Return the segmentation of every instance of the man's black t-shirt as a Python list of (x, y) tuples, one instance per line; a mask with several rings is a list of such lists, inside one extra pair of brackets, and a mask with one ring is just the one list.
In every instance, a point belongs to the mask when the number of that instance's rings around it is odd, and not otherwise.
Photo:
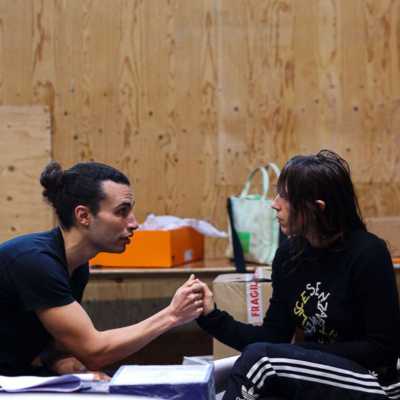
[(78, 267), (70, 277), (65, 256), (64, 244), (60, 228), (49, 231), (21, 236), (10, 240), (0, 245), (0, 375), (13, 375), (22, 374), (28, 371), (32, 361), (51, 342), (51, 337), (37, 317), (35, 311), (39, 309), (66, 305), (76, 301), (80, 302), (88, 279), (88, 264)]
[(335, 354), (352, 360), (370, 369), (394, 368), (399, 352), (400, 324), (400, 312), (392, 262), (385, 243), (374, 235), (361, 230), (350, 233), (345, 241), (329, 249), (318, 249), (308, 246), (300, 257), (293, 257), (293, 242), (289, 240), (279, 248), (274, 260), (272, 277), (273, 291), (268, 310), (262, 326), (254, 326), (236, 321), (227, 313), (216, 309), (207, 316), (198, 319), (199, 325), (221, 341), (239, 350), (252, 343), (261, 342), (286, 343), (290, 342), (296, 329), (305, 334), (300, 346)]

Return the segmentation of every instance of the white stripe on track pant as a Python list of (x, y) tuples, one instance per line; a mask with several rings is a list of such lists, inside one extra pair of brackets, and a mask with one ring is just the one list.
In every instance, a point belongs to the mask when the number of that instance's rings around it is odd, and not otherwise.
[(365, 368), (354, 362), (331, 354), (314, 350), (310, 350), (291, 344), (256, 343), (247, 346), (233, 367), (223, 400), (254, 400), (268, 398), (268, 396), (278, 396), (283, 399), (298, 400), (369, 400), (400, 399), (400, 382), (387, 386), (381, 386), (376, 377)]

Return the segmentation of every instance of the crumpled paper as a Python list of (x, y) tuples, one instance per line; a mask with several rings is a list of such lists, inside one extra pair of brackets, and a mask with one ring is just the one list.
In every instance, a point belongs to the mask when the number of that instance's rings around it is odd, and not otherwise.
[(189, 226), (205, 236), (220, 238), (227, 238), (227, 233), (219, 230), (207, 221), (187, 218), (181, 218), (173, 216), (165, 215), (161, 216), (157, 216), (154, 214), (149, 214), (144, 222), (140, 225), (139, 230), (170, 230), (182, 227)]

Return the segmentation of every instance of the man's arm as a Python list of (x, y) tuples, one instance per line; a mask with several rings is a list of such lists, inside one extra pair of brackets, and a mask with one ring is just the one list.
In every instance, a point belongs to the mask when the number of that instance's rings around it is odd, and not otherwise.
[(136, 324), (120, 328), (103, 331), (98, 331), (83, 308), (76, 302), (64, 306), (41, 309), (37, 311), (37, 315), (50, 334), (63, 346), (83, 363), (89, 370), (97, 370), (105, 366), (122, 359), (137, 351), (163, 333), (172, 328), (190, 321), (196, 318), (203, 312), (202, 287), (193, 276), (177, 290), (169, 306), (143, 321)]
[(84, 364), (71, 354), (58, 343), (53, 342), (33, 361), (32, 366), (45, 366), (50, 371), (58, 375), (82, 373), (91, 373), (94, 380), (100, 380), (107, 381), (111, 379), (108, 375), (101, 371), (89, 371)]

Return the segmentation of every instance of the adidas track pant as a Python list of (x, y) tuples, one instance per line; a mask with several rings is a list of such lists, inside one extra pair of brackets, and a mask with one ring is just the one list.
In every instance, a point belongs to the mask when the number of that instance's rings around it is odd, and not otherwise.
[(356, 363), (347, 359), (319, 351), (303, 349), (302, 347), (291, 344), (256, 343), (246, 347), (234, 366), (231, 373), (223, 400), (253, 400), (267, 398), (276, 396), (280, 399), (301, 400), (305, 399), (332, 400), (369, 400), (400, 399), (400, 383), (395, 383), (389, 386), (381, 386), (376, 377), (367, 370)]

